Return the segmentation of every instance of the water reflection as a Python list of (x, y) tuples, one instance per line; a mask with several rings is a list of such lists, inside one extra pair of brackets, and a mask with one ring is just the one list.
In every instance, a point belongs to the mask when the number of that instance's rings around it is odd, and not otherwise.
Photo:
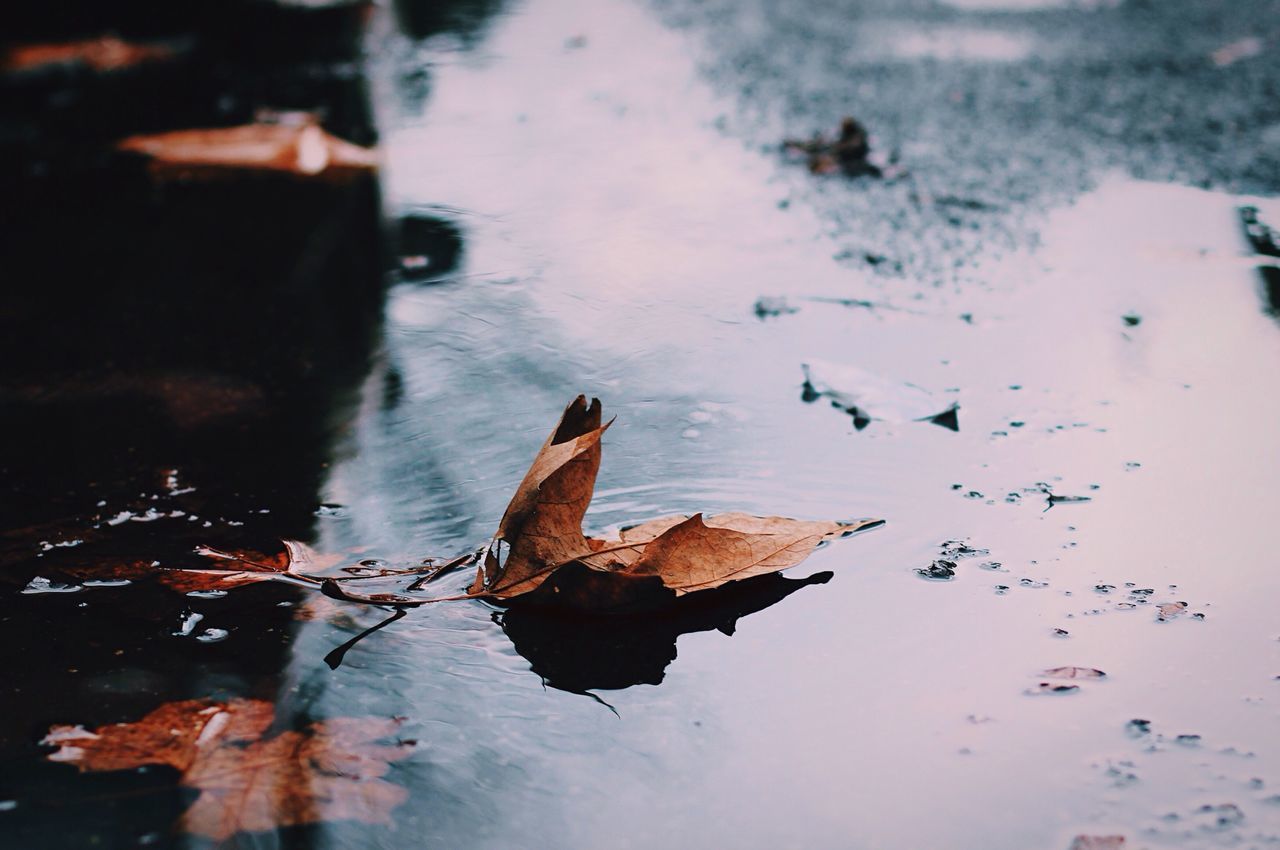
[(803, 587), (829, 582), (832, 572), (820, 572), (803, 579), (791, 579), (773, 574), (733, 583), (721, 588), (681, 598), (664, 611), (643, 616), (584, 616), (517, 606), (493, 615), (513, 644), (517, 652), (529, 661), (531, 670), (549, 686), (581, 695), (594, 690), (615, 690), (641, 684), (658, 685), (663, 681), (667, 666), (677, 658), (676, 642), (679, 635), (715, 630), (732, 637), (741, 618), (774, 605)]

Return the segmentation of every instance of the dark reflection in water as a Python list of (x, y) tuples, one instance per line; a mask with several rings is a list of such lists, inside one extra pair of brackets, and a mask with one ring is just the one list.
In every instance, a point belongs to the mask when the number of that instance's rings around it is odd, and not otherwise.
[(401, 217), (396, 232), (400, 276), (404, 281), (419, 282), (436, 280), (456, 269), (462, 256), (464, 244), (463, 234), (455, 224), (444, 219), (424, 214), (411, 213)]
[(493, 615), (518, 651), (548, 686), (576, 694), (597, 690), (617, 690), (640, 684), (659, 685), (669, 664), (677, 657), (676, 642), (681, 634), (717, 630), (731, 636), (741, 618), (769, 607), (804, 587), (829, 582), (832, 572), (821, 572), (803, 579), (790, 579), (774, 574), (731, 583), (719, 589), (682, 597), (665, 610), (647, 614), (586, 616), (534, 607), (513, 607)]
[(278, 585), (236, 589), (234, 599), (184, 594), (142, 576), (149, 567), (196, 566), (199, 542), (274, 553), (280, 537), (312, 538), (321, 487), (381, 337), (382, 309), (389, 258), (379, 182), (370, 174), (339, 182), (257, 174), (206, 181), (154, 182), (141, 163), (113, 153), (113, 141), (127, 134), (248, 123), (261, 110), (307, 110), (335, 135), (364, 145), (376, 140), (365, 79), (357, 72), (365, 10), (343, 2), (312, 9), (262, 2), (182, 5), (64, 3), (14, 16), (0, 40), (0, 49), (16, 44), (98, 37), (107, 30), (127, 39), (160, 40), (178, 50), (175, 60), (101, 75), (66, 67), (0, 78), (0, 256), (7, 280), (0, 310), (0, 593), (4, 595), (0, 743), (0, 800), (11, 806), (0, 823), (0, 847), (124, 847), (171, 844), (170, 828), (190, 800), (167, 769), (82, 776), (66, 765), (50, 763), (38, 742), (53, 723), (97, 725), (137, 719), (170, 699), (249, 697), (276, 701), (293, 638), (296, 591)]
[(393, 6), (399, 26), (410, 38), (421, 40), (443, 33), (455, 35), (466, 45), (473, 44), (483, 36), (486, 26), (506, 5), (505, 0), (459, 0), (443, 3), (430, 0), (395, 0)]
[[(1280, 241), (1275, 230), (1261, 219), (1258, 208), (1246, 205), (1239, 210), (1241, 222), (1245, 238), (1255, 253), (1263, 257), (1280, 258)], [(1261, 295), (1264, 301), (1264, 309), (1271, 316), (1280, 319), (1280, 269), (1272, 264), (1258, 266)]]

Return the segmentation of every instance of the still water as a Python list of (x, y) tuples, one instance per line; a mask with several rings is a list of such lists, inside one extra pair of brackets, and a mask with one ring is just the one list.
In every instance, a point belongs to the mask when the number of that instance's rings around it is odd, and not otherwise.
[[(43, 670), (17, 642), (6, 657), (22, 687), (62, 695), (46, 710), (24, 697), (0, 815), (41, 812), (25, 841), (55, 819), (37, 803), (93, 782), (100, 796), (127, 791), (43, 762), (29, 781), (14, 778), (45, 755), (35, 743), (51, 722), (96, 722), (92, 706), (111, 697), (111, 719), (140, 716), (164, 696), (250, 695), (274, 701), (285, 725), (338, 716), (399, 717), (416, 750), (386, 777), (409, 791), (392, 828), (340, 821), (296, 831), (240, 835), (228, 847), (424, 848), (1065, 848), (1076, 835), (1125, 835), (1133, 847), (1280, 847), (1280, 574), (1273, 568), (1280, 336), (1238, 221), (1242, 204), (1280, 219), (1277, 202), (1102, 174), (1080, 198), (1027, 216), (1039, 239), (973, 256), (963, 282), (888, 276), (847, 261), (828, 214), (867, 183), (820, 181), (727, 129), (731, 105), (703, 76), (698, 32), (668, 29), (640, 3), (534, 0), (481, 14), (459, 34), (410, 41), (379, 20), (370, 34), (372, 87), (383, 137), (382, 205), (404, 238), (367, 369), (310, 423), (329, 442), (305, 462), (318, 487), (286, 462), (253, 465), (269, 484), (215, 483), (219, 469), (167, 471), (140, 504), (101, 500), (102, 526), (121, 527), (176, 564), (189, 549), (191, 501), (200, 499), (201, 542), (225, 546), (307, 534), (316, 549), (397, 563), (464, 552), (486, 541), (561, 408), (579, 392), (601, 398), (612, 426), (586, 530), (602, 534), (661, 514), (736, 511), (814, 518), (883, 517), (886, 526), (820, 550), (790, 576), (834, 573), (719, 631), (713, 622), (619, 630), (527, 625), (477, 601), (423, 606), (352, 645), (334, 669), (324, 657), (391, 613), (262, 586), (189, 596), (179, 616), (111, 615), (105, 622), (172, 649), (119, 663), (111, 631), (87, 641), (110, 672)], [(58, 644), (61, 625), (111, 604), (133, 612), (144, 589), (44, 579), (13, 591), (14, 609)], [(803, 365), (823, 362), (834, 376), (871, 375), (883, 399), (866, 422), (806, 392)], [(890, 45), (889, 52), (928, 60), (1012, 61), (1031, 48), (996, 38)], [(957, 413), (957, 430), (890, 413), (922, 390)], [(1106, 671), (1059, 693), (1042, 673), (1065, 665)], [(156, 843), (162, 833), (141, 814), (141, 827), (110, 832), (112, 847)], [(45, 541), (53, 555), (83, 542), (69, 533)], [(948, 243), (920, 235), (935, 265)]]
[[(802, 203), (804, 179), (716, 129), (721, 105), (695, 74), (696, 45), (629, 3), (570, 5), (535, 0), (496, 20), (473, 47), (432, 41), (415, 57), (433, 72), (426, 105), (391, 117), (385, 190), (394, 209), (441, 217), (462, 232), (462, 261), (429, 283), (400, 283), (389, 294), (384, 350), (324, 499), (341, 507), (319, 521), (320, 548), (365, 546), (385, 557), (456, 553), (486, 537), (561, 406), (579, 391), (598, 396), (616, 417), (587, 527), (599, 531), (669, 512), (740, 510), (812, 517), (882, 516), (887, 527), (821, 551), (794, 574), (831, 569), (834, 579), (742, 620), (732, 638), (714, 631), (682, 635), (662, 684), (596, 692), (610, 705), (544, 685), (481, 604), (422, 608), (354, 648), (336, 672), (315, 663), (329, 648), (382, 616), (366, 610), (342, 630), (321, 620), (301, 627), (289, 672), (309, 713), (405, 714), (426, 746), (398, 775), (414, 797), (380, 847), (1065, 847), (1075, 833), (1126, 834), (1135, 846), (1271, 846), (1279, 844), (1276, 577), (1270, 527), (1279, 462), (1272, 435), (1280, 410), (1276, 321), (1265, 315), (1236, 222), (1237, 197), (1116, 177), (1042, 222), (1042, 246), (983, 266), (984, 286), (953, 290), (890, 284), (835, 263), (820, 220)], [(859, 432), (843, 411), (802, 402), (802, 363), (818, 357), (947, 394), (960, 403), (958, 433), (923, 423), (874, 422)], [(1067, 694), (1034, 694), (1041, 670), (1062, 665), (1097, 667), (1108, 675)], [(960, 560), (953, 581), (920, 578), (949, 539), (989, 552)], [(759, 296), (783, 296), (796, 312), (761, 318), (752, 309)], [(327, 845), (346, 846), (365, 830), (334, 825)], [(1186, 601), (1186, 614), (1161, 622), (1156, 604)], [(1147, 736), (1126, 735), (1131, 719), (1150, 720)], [(859, 299), (879, 306), (846, 306), (823, 299)], [(1047, 493), (1091, 499), (1049, 503)]]

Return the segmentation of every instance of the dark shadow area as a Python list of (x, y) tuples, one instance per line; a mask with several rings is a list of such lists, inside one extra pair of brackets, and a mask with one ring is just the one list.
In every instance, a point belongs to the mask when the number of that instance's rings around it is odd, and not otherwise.
[[(368, 6), (345, 2), (311, 7), (244, 1), (190, 4), (54, 2), (7, 18), (0, 51), (0, 254), (6, 281), (0, 301), (0, 595), (5, 596), (0, 656), (7, 721), (0, 730), (0, 797), (13, 807), (0, 815), (0, 845), (8, 847), (173, 846), (172, 825), (190, 801), (166, 769), (81, 777), (72, 767), (48, 762), (40, 740), (54, 723), (93, 726), (138, 718), (168, 700), (278, 697), (292, 639), (294, 589), (274, 584), (190, 595), (145, 575), (150, 568), (202, 565), (192, 549), (202, 543), (274, 553), (282, 537), (310, 538), (321, 488), (379, 341), (389, 253), (376, 170), (324, 179), (282, 171), (235, 170), (207, 178), (159, 179), (140, 158), (115, 152), (116, 141), (133, 134), (234, 126), (295, 109), (310, 114), (327, 132), (354, 144), (371, 144), (377, 137), (359, 56)], [(85, 39), (96, 45), (89, 59), (18, 66), (19, 58)], [(157, 54), (153, 60), (103, 68), (139, 44)]]
[(533, 606), (516, 606), (494, 614), (495, 621), (501, 625), (517, 652), (529, 661), (532, 671), (541, 677), (547, 686), (582, 695), (592, 690), (617, 690), (640, 684), (659, 685), (669, 664), (677, 657), (676, 641), (681, 634), (713, 630), (732, 635), (740, 618), (770, 607), (805, 586), (827, 583), (833, 574), (825, 571), (804, 579), (789, 579), (776, 574), (765, 575), (680, 598), (664, 610), (632, 615), (584, 615)]
[[(1280, 258), (1280, 238), (1272, 227), (1262, 220), (1257, 209), (1251, 205), (1238, 209), (1245, 239), (1256, 254), (1265, 257)], [(1258, 270), (1260, 278), (1260, 294), (1264, 303), (1264, 311), (1274, 318), (1280, 319), (1280, 269), (1275, 264), (1259, 265)]]
[(413, 282), (425, 282), (436, 280), (456, 269), (462, 258), (464, 243), (463, 235), (456, 225), (442, 218), (422, 214), (410, 213), (400, 218), (396, 234), (397, 238), (396, 249), (401, 280)]
[(430, 0), (393, 0), (392, 6), (401, 30), (410, 38), (422, 40), (444, 33), (450, 33), (468, 45), (478, 41), (483, 35), (488, 23), (506, 6), (506, 0), (461, 0), (457, 2), (441, 3)]

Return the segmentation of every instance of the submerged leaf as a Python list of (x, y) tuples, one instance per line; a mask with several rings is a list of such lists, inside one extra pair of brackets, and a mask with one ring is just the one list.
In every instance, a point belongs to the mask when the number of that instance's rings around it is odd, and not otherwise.
[(74, 763), (83, 771), (127, 770), (146, 765), (168, 765), (181, 773), (180, 784), (200, 792), (180, 823), (181, 830), (223, 841), (238, 832), (269, 831), (279, 827), (343, 819), (390, 824), (390, 811), (407, 799), (408, 791), (383, 779), (391, 763), (407, 757), (412, 749), (405, 743), (381, 744), (377, 741), (394, 737), (400, 721), (380, 718), (336, 718), (311, 724), (305, 731), (288, 731), (266, 738), (275, 716), (273, 704), (258, 700), (234, 700), (226, 704), (197, 700), (167, 703), (136, 722), (107, 725), (91, 732), (80, 727), (54, 726), (41, 743), (60, 747), (48, 756), (50, 761)]

